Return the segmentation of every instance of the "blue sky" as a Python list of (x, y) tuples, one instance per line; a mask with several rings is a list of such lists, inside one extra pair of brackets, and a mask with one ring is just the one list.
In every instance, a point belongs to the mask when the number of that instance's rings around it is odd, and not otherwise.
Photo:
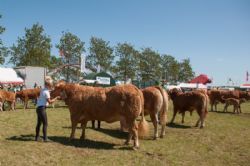
[(0, 0), (0, 14), (3, 16), (0, 20), (0, 25), (6, 27), (6, 31), (1, 37), (6, 47), (16, 43), (17, 38), (23, 36), (25, 27), (30, 28), (33, 24), (38, 22), (44, 26), (45, 33), (51, 37), (53, 46), (51, 54), (58, 55), (58, 51), (54, 45), (58, 43), (63, 31), (69, 31), (77, 35), (81, 40), (85, 42), (85, 48), (88, 48), (89, 40), (91, 36), (99, 37), (110, 42), (113, 46), (120, 42), (128, 42), (134, 45), (138, 49), (145, 47), (150, 47), (162, 54), (169, 54), (173, 56), (178, 60), (190, 58), (193, 69), (197, 75), (204, 73), (213, 79), (214, 85), (226, 84), (229, 77), (237, 84), (245, 83), (246, 70), (250, 71), (250, 0), (122, 0), (28, 0)]

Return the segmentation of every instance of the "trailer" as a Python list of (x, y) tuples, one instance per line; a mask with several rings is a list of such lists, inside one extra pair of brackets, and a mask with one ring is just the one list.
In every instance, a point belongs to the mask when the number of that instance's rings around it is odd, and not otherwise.
[(25, 66), (21, 66), (19, 67), (15, 67), (14, 69), (17, 73), (17, 74), (23, 78), (24, 82), (24, 84), (27, 89), (34, 88), (35, 83), (36, 85), (36, 86), (44, 88), (44, 81), (47, 71), (47, 69), (43, 67)]

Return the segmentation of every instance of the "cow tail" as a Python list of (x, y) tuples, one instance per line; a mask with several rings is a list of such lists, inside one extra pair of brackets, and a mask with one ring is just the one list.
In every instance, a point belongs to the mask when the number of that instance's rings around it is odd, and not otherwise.
[(156, 86), (154, 87), (160, 91), (163, 98), (163, 105), (161, 109), (160, 116), (160, 123), (161, 125), (165, 125), (167, 121), (167, 117), (168, 103), (168, 98), (167, 94), (163, 88), (158, 86)]
[(149, 128), (148, 123), (145, 118), (144, 111), (144, 99), (143, 95), (141, 91), (139, 91), (140, 95), (141, 102), (140, 106), (141, 104), (141, 119), (138, 126), (138, 136), (141, 138), (143, 138), (149, 135)]

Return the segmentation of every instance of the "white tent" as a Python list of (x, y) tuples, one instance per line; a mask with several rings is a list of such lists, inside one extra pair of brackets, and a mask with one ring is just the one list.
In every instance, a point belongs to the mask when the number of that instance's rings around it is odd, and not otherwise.
[(203, 84), (191, 83), (180, 83), (178, 86), (181, 88), (185, 88), (200, 89), (207, 89), (207, 86)]
[(245, 83), (247, 84), (243, 84), (239, 87), (241, 88), (244, 89), (250, 89), (250, 83)]
[(1, 68), (0, 66), (0, 84), (22, 84), (24, 82), (22, 78), (18, 77), (14, 69), (10, 68)]

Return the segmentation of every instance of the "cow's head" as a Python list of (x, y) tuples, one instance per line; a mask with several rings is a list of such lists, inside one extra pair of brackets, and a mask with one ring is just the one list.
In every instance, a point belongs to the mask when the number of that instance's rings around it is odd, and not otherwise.
[(168, 93), (171, 99), (173, 100), (177, 95), (181, 93), (178, 89), (175, 88), (170, 90), (169, 89)]
[(63, 101), (65, 98), (65, 93), (66, 95), (64, 88), (66, 84), (66, 82), (64, 81), (60, 81), (56, 83), (53, 90), (50, 92), (52, 93), (50, 93), (52, 98), (54, 98), (60, 96), (60, 97)]

